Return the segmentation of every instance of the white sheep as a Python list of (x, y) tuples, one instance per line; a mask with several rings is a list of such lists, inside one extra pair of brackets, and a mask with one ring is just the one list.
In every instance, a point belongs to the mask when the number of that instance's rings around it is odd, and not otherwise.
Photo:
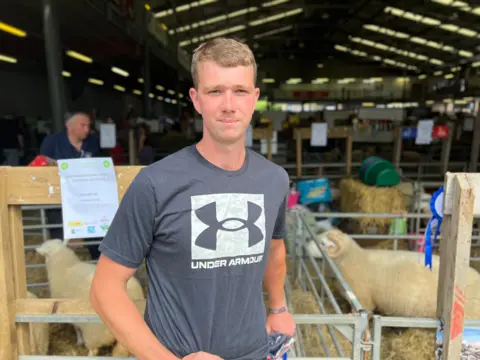
[[(388, 316), (423, 317), (436, 318), (437, 285), (439, 270), (439, 255), (433, 255), (432, 264), (432, 270), (424, 266), (424, 254), (410, 251), (399, 251), (379, 249), (365, 249), (361, 247), (348, 235), (339, 230), (335, 229), (325, 232), (329, 241), (324, 245), (327, 249), (330, 257), (337, 266), (361, 304), (370, 314), (375, 310), (379, 313)], [(470, 267), (467, 273), (467, 282), (465, 290), (465, 318), (476, 319), (480, 318), (480, 274), (474, 269)]]
[[(30, 341), (31, 353), (37, 355), (47, 355), (49, 347), (49, 323), (36, 322), (30, 323), (29, 336)], [(37, 299), (38, 297), (34, 294), (28, 291), (27, 292), (27, 299)]]
[[(73, 250), (67, 247), (62, 240), (56, 239), (52, 239), (44, 242), (41, 246), (37, 248), (37, 252), (45, 257), (45, 261), (49, 283), (51, 298), (81, 299), (89, 300), (90, 289), (96, 268), (95, 264), (88, 263), (80, 260)], [(108, 327), (103, 323), (79, 323), (73, 324), (77, 334), (77, 345), (85, 345), (89, 351), (88, 357), (97, 355), (100, 347), (112, 345), (115, 341), (113, 334), (109, 331)], [(144, 299), (144, 295), (143, 290), (138, 280), (133, 276), (127, 283), (127, 290), (130, 297), (133, 301)], [(131, 355), (118, 341), (113, 350), (112, 356), (118, 357), (122, 356), (126, 357)]]

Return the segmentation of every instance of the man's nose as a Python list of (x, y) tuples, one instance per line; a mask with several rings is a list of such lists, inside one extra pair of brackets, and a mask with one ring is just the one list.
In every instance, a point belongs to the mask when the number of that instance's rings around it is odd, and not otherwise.
[(223, 101), (223, 110), (226, 111), (233, 111), (234, 107), (234, 101), (232, 93), (233, 92), (227, 91), (224, 96)]

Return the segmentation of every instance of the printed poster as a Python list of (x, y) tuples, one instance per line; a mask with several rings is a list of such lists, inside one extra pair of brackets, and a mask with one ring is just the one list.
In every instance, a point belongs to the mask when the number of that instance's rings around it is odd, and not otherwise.
[(117, 185), (113, 162), (111, 158), (82, 158), (78, 159), (58, 160), (58, 165), (60, 180), (64, 234), (64, 239), (89, 238), (104, 237), (118, 208), (119, 203)]

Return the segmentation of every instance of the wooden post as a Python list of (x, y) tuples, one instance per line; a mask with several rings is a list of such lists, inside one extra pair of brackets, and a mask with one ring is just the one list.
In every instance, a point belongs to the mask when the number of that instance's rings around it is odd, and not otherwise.
[(346, 177), (351, 177), (352, 159), (353, 140), (353, 136), (351, 133), (347, 135), (346, 142), (346, 170), (345, 168), (346, 173)]
[[(461, 352), (464, 317), (464, 305), (467, 300), (464, 293), (467, 281), (467, 273), (469, 264), (473, 218), (474, 214), (478, 215), (478, 208), (476, 204), (474, 185), (480, 186), (480, 174), (465, 174), (459, 173), (455, 174), (447, 173), (445, 186), (444, 209), (444, 222), (441, 230), (442, 238), (441, 242), (440, 271), (438, 282), (437, 307), (437, 315), (444, 323), (443, 360), (459, 360)], [(477, 213), (474, 212), (477, 207)]]
[(450, 155), (452, 142), (454, 137), (454, 133), (456, 128), (455, 124), (449, 122), (448, 127), (449, 131), (448, 136), (448, 138), (443, 140), (441, 157), (442, 169), (442, 174), (444, 174), (449, 171), (448, 170), (448, 166)]
[(400, 170), (401, 154), (403, 142), (402, 133), (402, 127), (395, 127), (394, 132), (394, 139), (393, 158), (393, 162), (397, 171)]
[(10, 230), (7, 198), (8, 188), (7, 184), (9, 167), (0, 167), (0, 320), (0, 359), (5, 360), (15, 360), (18, 356), (15, 332), (15, 325), (13, 317), (13, 308), (15, 299), (14, 286), (12, 271), (11, 252), (9, 240)]
[(294, 135), (296, 142), (296, 157), (297, 173), (297, 177), (301, 177), (302, 175), (302, 139), (300, 129), (296, 128), (295, 130), (294, 128)]
[(474, 123), (474, 128), (472, 134), (472, 145), (470, 157), (469, 170), (471, 172), (478, 172), (477, 167), (479, 155), (480, 147), (480, 111), (478, 111)]

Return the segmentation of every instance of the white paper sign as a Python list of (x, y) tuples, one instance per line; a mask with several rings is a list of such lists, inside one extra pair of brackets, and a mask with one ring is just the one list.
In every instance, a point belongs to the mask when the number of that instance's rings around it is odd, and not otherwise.
[(432, 134), (434, 122), (434, 120), (420, 120), (419, 122), (418, 120), (417, 130), (417, 134), (415, 142), (415, 144), (419, 145), (426, 144), (431, 144), (432, 140)]
[(116, 177), (112, 158), (81, 158), (79, 159), (58, 160), (58, 165), (60, 180), (64, 234), (65, 239), (101, 237), (105, 236), (119, 205)]
[[(272, 131), (271, 148), (272, 154), (277, 154), (278, 150), (277, 137), (277, 131)], [(260, 142), (261, 147), (260, 150), (261, 154), (268, 154), (268, 140), (266, 139), (261, 139)]]
[(311, 127), (311, 146), (326, 146), (327, 144), (328, 130), (328, 124), (326, 123), (313, 123)]
[(114, 148), (116, 145), (116, 131), (115, 124), (100, 124), (100, 144), (101, 148)]
[(248, 126), (245, 139), (245, 146), (250, 147), (252, 147), (253, 143), (253, 129), (251, 125)]

